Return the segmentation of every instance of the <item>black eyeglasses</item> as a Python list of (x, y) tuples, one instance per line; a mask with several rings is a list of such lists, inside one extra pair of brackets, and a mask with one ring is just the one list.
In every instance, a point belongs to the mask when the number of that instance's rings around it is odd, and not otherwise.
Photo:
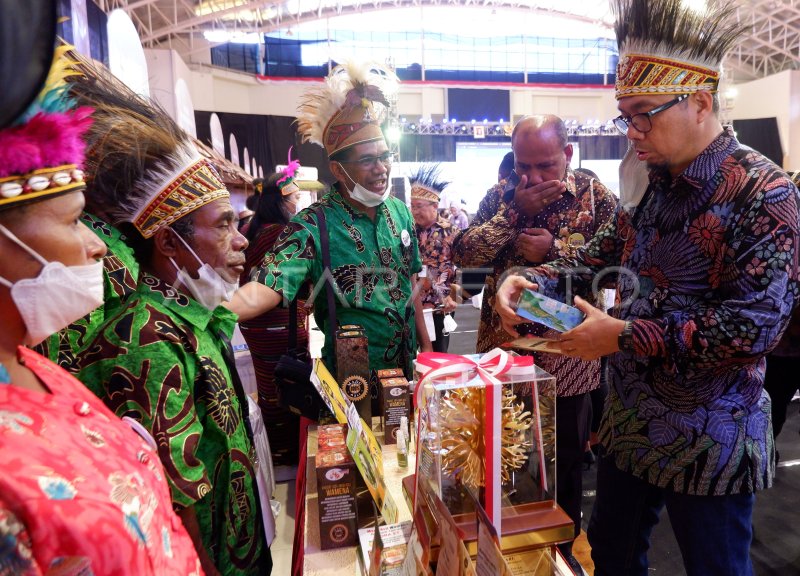
[(613, 119), (614, 126), (624, 135), (626, 136), (631, 125), (640, 133), (648, 133), (652, 128), (652, 124), (651, 117), (659, 113), (664, 111), (688, 98), (690, 94), (683, 94), (670, 101), (647, 112), (634, 114), (632, 117), (625, 117), (621, 115)]
[(387, 151), (377, 156), (367, 156), (352, 160), (342, 160), (341, 163), (356, 164), (360, 169), (365, 170), (373, 168), (379, 162), (385, 167), (391, 166), (393, 159), (393, 152)]

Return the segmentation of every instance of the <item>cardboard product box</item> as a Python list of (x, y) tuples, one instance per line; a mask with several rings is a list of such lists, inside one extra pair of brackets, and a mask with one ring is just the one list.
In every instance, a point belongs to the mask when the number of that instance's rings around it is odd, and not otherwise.
[(381, 525), (377, 531), (374, 527), (359, 529), (359, 536), (361, 552), (361, 563), (364, 576), (403, 576), (402, 568), (407, 552), (407, 546), (412, 530), (412, 523), (408, 521), (403, 523), (388, 525)]
[(390, 368), (386, 369), (372, 370), (370, 376), (370, 390), (373, 401), (373, 409), (375, 414), (379, 415), (383, 413), (382, 401), (382, 397), (380, 393), (380, 380), (387, 378), (403, 378), (406, 376), (401, 368)]
[(332, 424), (328, 425), (323, 425), (318, 427), (318, 452), (333, 450), (336, 451), (346, 451), (346, 447), (347, 425), (341, 424)]
[(396, 435), (402, 416), (409, 418), (409, 383), (403, 376), (380, 379), (380, 396), (381, 400), (380, 404), (381, 408), (380, 418), (384, 433), (384, 445), (393, 445), (397, 443), (397, 439)]
[(370, 376), (368, 340), (363, 329), (346, 330), (340, 329), (336, 333), (335, 343), (337, 370), (337, 381), (342, 391), (343, 395), (355, 405), (360, 417), (369, 424), (372, 420), (372, 408), (369, 381)]
[(356, 503), (356, 478), (358, 474), (355, 464), (346, 447), (330, 448), (317, 453), (315, 459), (319, 512), (319, 524), (321, 548), (326, 549), (354, 546), (358, 542)]

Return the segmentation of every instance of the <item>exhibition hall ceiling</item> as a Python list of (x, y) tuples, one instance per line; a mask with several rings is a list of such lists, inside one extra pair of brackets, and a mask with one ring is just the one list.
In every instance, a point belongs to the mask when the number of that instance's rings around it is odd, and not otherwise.
[[(302, 34), (305, 27), (329, 27), (374, 30), (376, 25), (392, 31), (445, 30), (449, 33), (469, 35), (522, 33), (525, 26), (532, 35), (563, 35), (578, 34), (580, 38), (613, 37), (612, 18), (607, 0), (265, 0), (97, 0), (103, 10), (109, 12), (118, 8), (127, 12), (135, 23), (144, 46), (159, 48), (172, 47), (191, 60), (192, 53), (207, 49), (206, 36), (214, 30), (220, 40), (230, 36), (254, 33)], [(800, 67), (800, 0), (739, 0), (738, 18), (747, 25), (747, 32), (729, 56), (725, 67), (734, 81), (741, 82)], [(688, 4), (703, 7), (705, 0), (686, 0)]]

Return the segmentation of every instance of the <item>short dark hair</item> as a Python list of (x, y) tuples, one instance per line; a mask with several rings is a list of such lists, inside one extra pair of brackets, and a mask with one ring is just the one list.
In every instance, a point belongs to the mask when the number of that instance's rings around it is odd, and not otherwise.
[(276, 172), (265, 179), (261, 194), (259, 194), (257, 203), (254, 209), (255, 214), (251, 220), (248, 228), (246, 236), (251, 243), (254, 240), (259, 230), (263, 224), (279, 224), (284, 225), (289, 222), (282, 210), (283, 196), (276, 182), (284, 175)]
[(338, 162), (348, 162), (350, 159), (350, 151), (354, 148), (351, 146), (338, 151), (329, 157), (329, 161)]
[[(255, 211), (258, 201), (260, 194), (259, 192), (255, 192), (246, 198), (245, 205), (247, 209)], [(253, 181), (254, 187), (260, 180), (263, 184), (263, 179), (258, 179)]]
[(512, 151), (505, 154), (498, 168), (498, 172), (510, 172), (514, 167), (514, 155), (513, 151)]
[(171, 226), (187, 243), (193, 238), (195, 231), (194, 213), (192, 212), (181, 218), (172, 224)]

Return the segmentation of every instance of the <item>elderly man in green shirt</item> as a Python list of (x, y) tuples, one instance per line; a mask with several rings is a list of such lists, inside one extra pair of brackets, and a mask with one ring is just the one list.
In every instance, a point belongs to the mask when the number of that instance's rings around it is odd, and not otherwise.
[(139, 267), (132, 250), (125, 242), (125, 237), (115, 228), (97, 216), (84, 212), (81, 216), (81, 221), (101, 239), (108, 249), (103, 259), (104, 293), (104, 302), (100, 307), (51, 336), (36, 348), (38, 352), (71, 373), (76, 371), (75, 354), (94, 336), (94, 332), (114, 313), (123, 305), (129, 296), (135, 293)]
[[(430, 350), (430, 341), (425, 330), (419, 293), (414, 289), (421, 262), (411, 213), (404, 203), (389, 195), (388, 180), (392, 159), (380, 127), (381, 115), (389, 108), (383, 92), (394, 77), (390, 72), (374, 67), (346, 64), (334, 69), (324, 85), (307, 94), (298, 117), (298, 127), (305, 140), (324, 145), (337, 183), (318, 203), (301, 211), (288, 224), (250, 283), (240, 289), (230, 307), (243, 318), (249, 318), (275, 307), (282, 299), (293, 300), (304, 282), (311, 281), (314, 288), (314, 317), (325, 335), (323, 354), (327, 366), (332, 369), (335, 364), (333, 340), (336, 328), (329, 325), (324, 283), (335, 279), (337, 294), (335, 316), (339, 325), (358, 324), (364, 327), (368, 338), (370, 369), (401, 368), (411, 377), (411, 363), (419, 340), (421, 350)], [(331, 271), (324, 270), (316, 207), (322, 208), (329, 236)]]
[(237, 317), (219, 303), (230, 297), (243, 270), (247, 240), (238, 232), (229, 194), (212, 164), (197, 151), (192, 140), (164, 113), (136, 95), (88, 76), (75, 81), (71, 91), (79, 103), (95, 107), (89, 135), (87, 208), (107, 218), (127, 239), (141, 268), (136, 289), (96, 332), (77, 355), (78, 377), (119, 416), (136, 420), (152, 435), (171, 490), (172, 503), (194, 543), (206, 575), (247, 576), (270, 574), (272, 563), (264, 532), (256, 486), (256, 467), (246, 399), (236, 374), (229, 343)]

